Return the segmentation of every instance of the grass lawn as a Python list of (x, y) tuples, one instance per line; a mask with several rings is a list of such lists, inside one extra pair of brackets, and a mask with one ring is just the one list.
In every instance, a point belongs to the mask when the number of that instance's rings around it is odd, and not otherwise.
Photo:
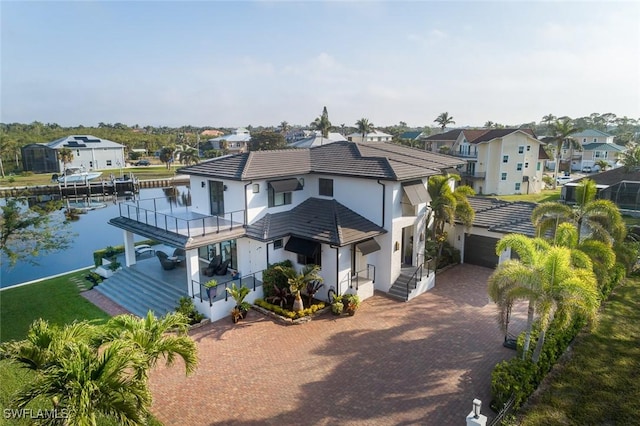
[(495, 196), (492, 197), (495, 198), (506, 201), (513, 202), (521, 201), (537, 203), (545, 202), (550, 201), (556, 201), (560, 200), (561, 187), (559, 187), (555, 190), (551, 189), (542, 190), (540, 193), (534, 194), (509, 195)]
[[(174, 177), (176, 169), (183, 166), (178, 165), (169, 170), (164, 166), (130, 167), (122, 169), (124, 174), (132, 174), (140, 180), (167, 178)], [(0, 187), (19, 187), (24, 186), (47, 185), (52, 184), (51, 178), (52, 174), (49, 173), (45, 174), (35, 174), (28, 176), (17, 175), (0, 178)], [(119, 170), (112, 169), (102, 170), (102, 177), (107, 178), (113, 173), (115, 176), (119, 176)]]
[(593, 333), (580, 336), (574, 345), (571, 359), (559, 369), (558, 374), (551, 380), (550, 385), (521, 416), (522, 425), (590, 424), (607, 425), (625, 425), (638, 424), (638, 414), (640, 410), (640, 278), (634, 277), (616, 290), (605, 304), (600, 316), (600, 321)]
[(76, 320), (96, 320), (103, 322), (110, 317), (90, 302), (80, 296), (77, 286), (71, 280), (75, 277), (83, 277), (87, 272), (80, 271), (75, 273), (29, 285), (6, 290), (0, 292), (0, 342), (24, 339), (30, 324), (37, 318), (43, 318), (51, 323), (60, 325), (72, 322)]
[[(62, 325), (78, 320), (94, 320), (98, 323), (104, 323), (110, 316), (82, 297), (76, 285), (71, 279), (85, 276), (87, 271), (75, 273), (37, 283), (11, 289), (0, 292), (0, 342), (24, 339), (29, 326), (35, 319), (40, 318), (47, 319), (49, 323)], [(0, 360), (0, 412), (4, 412), (4, 408), (16, 408), (10, 405), (13, 394), (33, 377), (33, 373), (5, 360)], [(31, 425), (32, 421), (28, 419), (8, 420), (0, 414), (0, 425)], [(38, 409), (50, 408), (50, 404), (44, 401), (31, 403), (27, 408)], [(161, 423), (154, 418), (150, 418), (149, 425), (161, 426)], [(108, 426), (117, 426), (116, 422), (105, 422), (103, 418), (99, 423)]]

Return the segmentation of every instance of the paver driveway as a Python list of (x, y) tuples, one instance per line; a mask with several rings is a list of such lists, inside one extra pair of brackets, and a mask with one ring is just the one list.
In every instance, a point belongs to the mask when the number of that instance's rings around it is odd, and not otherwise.
[[(487, 278), (493, 270), (469, 265), (461, 265), (439, 274), (434, 289), (405, 304), (379, 295), (366, 300), (354, 317), (323, 315), (304, 325), (283, 326), (254, 311), (241, 324), (233, 325), (230, 320), (222, 320), (193, 332), (199, 351), (199, 366), (195, 374), (186, 378), (181, 363), (171, 368), (159, 367), (152, 372), (151, 384), (154, 400), (152, 411), (165, 425), (329, 425), (338, 424), (371, 425), (425, 424), (430, 425), (462, 425), (475, 397), (483, 401), (482, 413), (490, 417), (490, 372), (497, 362), (514, 356), (515, 352), (501, 346), (503, 337), (496, 324), (496, 312), (486, 293)], [(515, 328), (522, 327), (525, 305), (519, 304), (514, 311)]]

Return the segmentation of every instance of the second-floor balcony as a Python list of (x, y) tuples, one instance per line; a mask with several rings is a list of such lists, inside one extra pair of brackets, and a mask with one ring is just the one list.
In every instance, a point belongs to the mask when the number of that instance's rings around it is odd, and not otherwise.
[(232, 211), (217, 215), (206, 215), (193, 211), (190, 206), (175, 206), (171, 203), (167, 208), (165, 199), (159, 198), (131, 201), (119, 204), (119, 212), (120, 216), (158, 229), (188, 237), (197, 237), (229, 231), (246, 226), (245, 210)]
[(486, 178), (486, 172), (466, 171), (465, 172), (464, 170), (460, 172), (461, 176), (462, 177), (474, 179), (482, 179)]
[(477, 158), (477, 151), (457, 150), (449, 152), (451, 156), (452, 155), (456, 157), (465, 158)]

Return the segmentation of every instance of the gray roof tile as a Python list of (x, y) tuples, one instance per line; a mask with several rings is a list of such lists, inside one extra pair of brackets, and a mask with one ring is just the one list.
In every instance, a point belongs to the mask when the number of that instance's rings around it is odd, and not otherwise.
[(536, 205), (535, 203), (523, 202), (508, 202), (499, 200), (494, 198), (480, 197), (467, 197), (475, 212), (475, 219), (472, 226), (486, 228), (491, 231), (507, 234), (508, 233), (517, 233), (529, 236), (535, 236), (535, 229), (531, 221), (531, 214)]
[(218, 158), (192, 166), (179, 169), (178, 173), (242, 180), (281, 177), (312, 173), (320, 173), (378, 179), (403, 180), (440, 174), (444, 168), (454, 167), (465, 162), (455, 157), (424, 151), (386, 142), (357, 143), (340, 141), (308, 149), (295, 149), (268, 151), (259, 151)]
[(268, 214), (258, 221), (247, 227), (247, 237), (263, 241), (268, 241), (288, 236), (294, 236), (313, 240), (332, 245), (342, 246), (367, 239), (385, 233), (385, 229), (379, 226), (334, 200), (329, 200), (314, 198), (310, 198), (289, 211), (272, 214)]

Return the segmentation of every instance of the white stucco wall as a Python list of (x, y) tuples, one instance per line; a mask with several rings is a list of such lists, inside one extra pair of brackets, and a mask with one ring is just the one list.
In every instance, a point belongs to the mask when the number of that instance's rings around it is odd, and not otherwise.
[[(79, 167), (83, 167), (87, 170), (118, 169), (125, 167), (124, 148), (120, 147), (121, 148), (69, 148), (72, 150), (74, 158), (72, 162), (66, 165), (68, 168)], [(111, 165), (107, 165), (107, 161), (111, 161)], [(63, 166), (61, 162), (61, 170), (63, 170)]]

